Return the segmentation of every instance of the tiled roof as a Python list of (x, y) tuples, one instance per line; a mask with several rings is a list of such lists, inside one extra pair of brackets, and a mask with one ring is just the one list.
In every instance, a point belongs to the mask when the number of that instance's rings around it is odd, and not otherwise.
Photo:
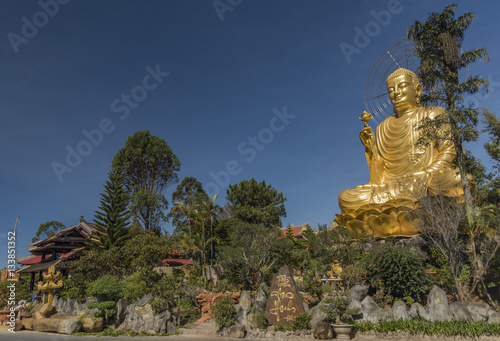
[(171, 266), (192, 265), (190, 264), (193, 264), (193, 261), (184, 259), (175, 259), (171, 258), (173, 259), (165, 259), (161, 262), (164, 263), (165, 265), (165, 263)]
[[(294, 238), (303, 238), (302, 235), (302, 231), (305, 227), (305, 225), (298, 226), (294, 226), (292, 223), (291, 228)], [(287, 227), (280, 229), (285, 237), (287, 233)]]

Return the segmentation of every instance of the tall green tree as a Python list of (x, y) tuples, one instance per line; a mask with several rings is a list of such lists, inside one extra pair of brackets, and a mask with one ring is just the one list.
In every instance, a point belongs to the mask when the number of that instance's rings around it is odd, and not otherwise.
[(39, 240), (43, 240), (53, 236), (54, 235), (60, 230), (66, 227), (65, 226), (64, 224), (58, 221), (49, 221), (39, 225), (39, 227), (35, 235), (32, 239), (32, 243), (34, 243)]
[(115, 246), (120, 246), (131, 237), (128, 229), (129, 223), (130, 213), (128, 209), (129, 199), (129, 195), (126, 191), (124, 185), (124, 178), (119, 170), (112, 168), (108, 174), (109, 178), (104, 185), (104, 191), (101, 195), (100, 205), (98, 209), (95, 213), (94, 224), (96, 230), (92, 238), (92, 246), (102, 248), (107, 250)]
[(434, 119), (427, 119), (422, 125), (424, 133), (420, 143), (426, 143), (433, 140), (450, 141), (454, 143), (456, 154), (455, 162), (459, 170), (464, 191), (468, 221), (470, 225), (474, 225), (473, 204), (471, 189), (467, 174), (466, 157), (463, 146), (464, 143), (476, 140), (479, 133), (477, 129), (479, 110), (464, 103), (464, 95), (474, 94), (488, 87), (488, 82), (477, 75), (471, 76), (465, 81), (460, 84), (458, 72), (477, 60), (489, 60), (486, 49), (482, 47), (467, 51), (462, 51), (465, 33), (474, 20), (474, 13), (467, 13), (455, 19), (455, 10), (458, 5), (454, 4), (447, 7), (440, 13), (430, 13), (425, 24), (417, 21), (408, 29), (408, 38), (415, 42), (415, 53), (420, 59), (420, 65), (417, 71), (424, 88), (424, 94), (420, 97), (423, 104), (437, 104), (445, 107), (446, 113), (439, 116)]
[(226, 199), (233, 206), (236, 218), (251, 224), (262, 224), (268, 227), (275, 226), (283, 226), (280, 217), (286, 217), (286, 212), (284, 203), (287, 199), (284, 197), (282, 192), (279, 192), (270, 185), (266, 185), (265, 180), (259, 183), (253, 178), (250, 180), (244, 180), (237, 184), (231, 185), (228, 187)]
[(218, 217), (219, 213), (221, 213), (222, 209), (219, 205), (215, 204), (215, 200), (217, 199), (218, 195), (214, 195), (210, 200), (206, 200), (202, 201), (201, 206), (201, 210), (203, 213), (203, 219), (206, 219), (210, 224), (210, 259), (215, 259), (214, 243), (215, 239), (214, 230), (214, 222)]
[(145, 229), (154, 231), (159, 236), (161, 229), (161, 223), (167, 219), (164, 213), (168, 206), (168, 201), (162, 193), (168, 186), (178, 182), (178, 173), (180, 169), (180, 162), (165, 140), (153, 135), (147, 130), (134, 132), (126, 141), (125, 146), (120, 149), (113, 159), (112, 166), (121, 171), (124, 177), (125, 188), (131, 193), (131, 212)]
[(203, 189), (202, 185), (195, 177), (185, 177), (178, 185), (175, 192), (172, 193), (172, 201), (177, 208), (171, 210), (167, 217), (171, 222), (175, 230), (179, 232), (185, 228), (190, 219), (189, 215), (193, 212), (194, 207), (201, 202), (210, 200), (207, 194)]

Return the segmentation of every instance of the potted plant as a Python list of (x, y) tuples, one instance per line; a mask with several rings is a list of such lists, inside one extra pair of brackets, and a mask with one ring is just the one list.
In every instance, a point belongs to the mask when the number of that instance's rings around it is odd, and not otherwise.
[(319, 308), (328, 316), (324, 320), (331, 323), (337, 339), (350, 339), (350, 335), (354, 326), (352, 315), (358, 314), (360, 309), (358, 308), (353, 308), (349, 307), (351, 300), (349, 291), (344, 291), (340, 293), (334, 293), (334, 296), (326, 299), (321, 303), (325, 304)]

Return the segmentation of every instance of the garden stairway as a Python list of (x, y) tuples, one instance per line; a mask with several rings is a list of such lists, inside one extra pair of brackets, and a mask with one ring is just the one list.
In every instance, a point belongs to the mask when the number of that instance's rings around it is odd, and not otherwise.
[(204, 323), (193, 323), (185, 325), (183, 328), (178, 328), (178, 332), (183, 335), (190, 336), (206, 336), (215, 337), (218, 329), (213, 319), (212, 319)]

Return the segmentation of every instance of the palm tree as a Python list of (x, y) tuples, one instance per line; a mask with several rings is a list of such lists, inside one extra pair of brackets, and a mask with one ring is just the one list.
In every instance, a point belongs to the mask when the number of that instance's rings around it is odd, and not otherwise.
[(191, 223), (193, 222), (194, 218), (194, 216), (193, 216), (199, 205), (195, 203), (183, 202), (174, 202), (174, 206), (171, 210), (171, 212), (179, 211), (183, 214), (185, 218), (184, 223), (188, 225), (189, 235), (190, 237), (192, 234)]
[(215, 204), (215, 200), (217, 199), (218, 195), (214, 195), (210, 200), (202, 202), (202, 211), (203, 209), (205, 219), (209, 219), (210, 220), (211, 232), (211, 238), (210, 236), (211, 244), (210, 259), (214, 259), (214, 247), (213, 243), (215, 239), (214, 236), (213, 229), (214, 217), (216, 218), (222, 212), (222, 208), (218, 205)]

